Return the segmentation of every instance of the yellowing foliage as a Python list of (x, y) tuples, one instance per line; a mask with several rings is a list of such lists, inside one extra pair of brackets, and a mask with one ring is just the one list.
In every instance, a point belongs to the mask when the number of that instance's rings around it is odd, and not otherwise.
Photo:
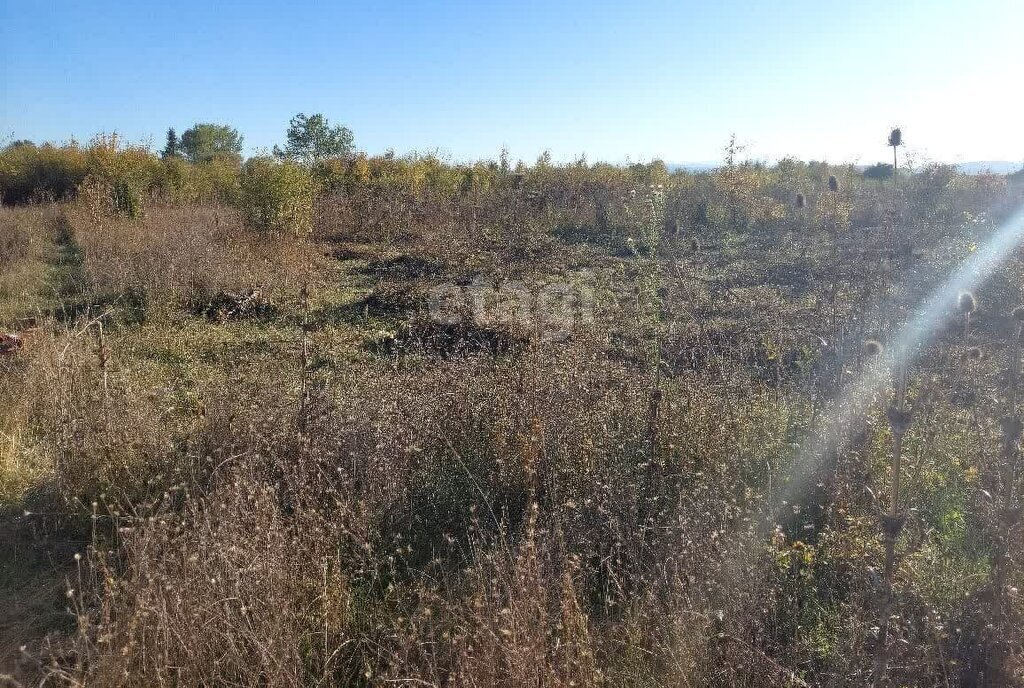
[(296, 163), (265, 158), (252, 158), (244, 165), (241, 177), (241, 201), (243, 214), (250, 225), (258, 229), (303, 234), (312, 230), (313, 206), (317, 190), (317, 184), (308, 169)]

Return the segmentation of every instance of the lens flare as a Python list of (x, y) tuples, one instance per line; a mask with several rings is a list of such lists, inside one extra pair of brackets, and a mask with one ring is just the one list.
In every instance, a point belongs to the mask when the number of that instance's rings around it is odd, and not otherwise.
[(910, 320), (897, 331), (883, 352), (844, 391), (807, 442), (799, 450), (791, 466), (787, 482), (765, 514), (758, 536), (765, 536), (779, 521), (785, 508), (807, 492), (808, 483), (826, 457), (845, 448), (849, 438), (861, 427), (874, 399), (891, 385), (896, 366), (909, 367), (919, 353), (951, 319), (957, 317), (958, 300), (961, 294), (975, 292), (997, 268), (1005, 262), (1024, 239), (1024, 206), (994, 233), (987, 242), (972, 253), (947, 280), (928, 294)]

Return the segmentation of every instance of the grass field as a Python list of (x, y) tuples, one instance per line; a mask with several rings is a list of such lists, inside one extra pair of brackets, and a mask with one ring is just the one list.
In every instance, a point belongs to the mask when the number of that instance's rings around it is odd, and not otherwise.
[[(980, 266), (969, 295), (943, 291), (947, 278), (1017, 223), (1024, 185), (1020, 176), (967, 176), (935, 165), (879, 183), (854, 168), (785, 161), (774, 167), (733, 164), (703, 174), (669, 173), (661, 166), (451, 166), (428, 160), (362, 160), (369, 168), (320, 185), (299, 225), (261, 226), (244, 194), (228, 199), (177, 196), (155, 182), (125, 211), (117, 187), (0, 209), (0, 328), (21, 338), (0, 360), (0, 666), (12, 685), (417, 685), (514, 686), (1024, 685), (1018, 384), (1024, 273), (1020, 250)], [(928, 343), (894, 359), (888, 348), (927, 301), (945, 299)], [(859, 396), (848, 394), (873, 375), (884, 383)]]

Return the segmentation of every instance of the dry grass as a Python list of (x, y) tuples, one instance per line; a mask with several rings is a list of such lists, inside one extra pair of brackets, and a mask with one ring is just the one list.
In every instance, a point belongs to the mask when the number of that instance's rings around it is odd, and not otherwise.
[[(912, 210), (932, 179), (906, 179), (909, 257), (886, 227), (872, 232), (840, 226), (877, 211), (879, 193), (841, 173), (845, 207), (832, 206), (827, 225), (786, 215), (777, 206), (802, 188), (810, 205), (825, 201), (827, 173), (798, 180), (741, 167), (726, 177), (655, 178), (641, 185), (604, 168), (536, 168), (526, 176), (454, 195), (408, 186), (357, 188), (321, 202), (318, 230), (309, 238), (255, 236), (225, 209), (152, 207), (137, 221), (90, 215), (83, 204), (2, 212), (21, 226), (12, 247), (34, 227), (52, 242), (35, 254), (11, 247), (11, 264), (30, 264), (34, 254), (53, 264), (40, 288), (66, 307), (40, 307), (39, 329), (22, 353), (0, 360), (3, 500), (7, 527), (23, 535), (44, 530), (66, 573), (66, 627), (22, 624), (29, 646), (19, 676), (72, 685), (252, 685), (669, 686), (862, 685), (871, 681), (884, 593), (879, 515), (891, 496), (891, 438), (879, 396), (846, 429), (849, 445), (819, 458), (803, 489), (768, 520), (800, 452), (838, 395), (867, 365), (862, 340), (887, 337), (919, 299), (992, 232), (992, 225), (950, 219), (1008, 205), (1009, 190), (946, 190), (944, 216)], [(1016, 262), (988, 278), (971, 319), (970, 344), (981, 353), (962, 366), (963, 324), (958, 321), (909, 372), (914, 419), (903, 440), (903, 489), (910, 516), (896, 546), (887, 685), (1020, 685), (1021, 531), (999, 525), (1008, 486), (1002, 435), (1007, 311), (1021, 300), (1022, 275)], [(538, 285), (571, 271), (584, 268), (597, 296), (593, 321), (551, 341), (518, 322), (444, 328), (424, 318), (423, 296), (433, 286), (476, 277)], [(1005, 550), (1003, 616), (990, 627), (995, 553)], [(145, 294), (143, 317), (126, 318), (126, 294)], [(258, 287), (270, 310), (238, 307)], [(637, 245), (654, 230), (665, 232), (654, 251)], [(0, 584), (2, 595), (24, 594), (22, 581)], [(517, 346), (488, 346), (483, 331)], [(724, 184), (746, 191), (726, 204)]]
[(67, 212), (68, 242), (80, 255), (84, 292), (114, 301), (121, 299), (142, 299), (157, 311), (168, 306), (201, 309), (212, 301), (229, 297), (240, 298), (257, 290), (269, 301), (284, 297), (294, 299), (302, 284), (312, 278), (322, 259), (306, 245), (289, 236), (257, 235), (246, 229), (235, 212), (221, 209), (193, 209), (169, 207), (151, 211), (140, 221), (105, 217), (97, 218), (78, 207)]
[(49, 259), (52, 246), (53, 221), (56, 211), (52, 206), (30, 206), (17, 208), (0, 208), (0, 327), (17, 329), (19, 319), (32, 314), (33, 308), (39, 305), (39, 293), (44, 290), (46, 277), (45, 262)]

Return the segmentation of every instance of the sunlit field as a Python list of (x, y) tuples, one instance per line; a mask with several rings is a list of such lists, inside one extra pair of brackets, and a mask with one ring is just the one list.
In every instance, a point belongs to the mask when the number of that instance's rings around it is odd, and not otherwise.
[(659, 161), (628, 166), (500, 159), (466, 165), (427, 156), (264, 156), (156, 154), (110, 137), (64, 146), (9, 145), (0, 157), (0, 685), (179, 686), (1024, 686), (1024, 534), (1021, 527), (1021, 346), (1024, 323), (1024, 174), (962, 174), (949, 165), (906, 165), (899, 131), (887, 140), (898, 167), (743, 162), (733, 142), (721, 165), (705, 172), (671, 170)]

